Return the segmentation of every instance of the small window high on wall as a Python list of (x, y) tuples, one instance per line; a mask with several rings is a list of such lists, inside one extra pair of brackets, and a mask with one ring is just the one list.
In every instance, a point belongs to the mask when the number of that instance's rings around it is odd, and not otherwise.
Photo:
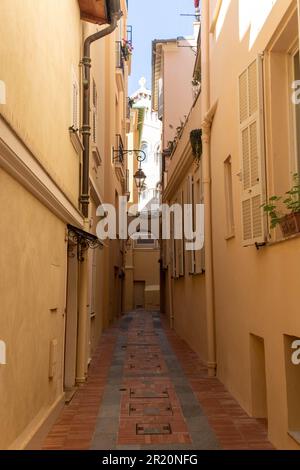
[(234, 237), (235, 233), (234, 215), (233, 198), (232, 170), (231, 155), (224, 161), (224, 176), (225, 192), (226, 214), (226, 233), (225, 238), (228, 239)]
[[(286, 192), (290, 190), (293, 184), (293, 175), (300, 172), (300, 105), (294, 103), (293, 99), (295, 92), (293, 85), (296, 80), (300, 80), (298, 15), (296, 2), (294, 2), (271, 40), (264, 53), (264, 90), (265, 112), (266, 146), (267, 188), (268, 196), (284, 196)], [(272, 238), (277, 239), (282, 237), (280, 229), (274, 232), (270, 231)], [(284, 213), (286, 209), (283, 205), (280, 209)]]
[[(300, 104), (295, 104), (294, 107), (294, 139), (296, 159), (297, 172), (300, 173)], [(300, 80), (300, 63), (299, 50), (294, 54), (293, 59), (293, 76), (294, 82), (299, 82)]]

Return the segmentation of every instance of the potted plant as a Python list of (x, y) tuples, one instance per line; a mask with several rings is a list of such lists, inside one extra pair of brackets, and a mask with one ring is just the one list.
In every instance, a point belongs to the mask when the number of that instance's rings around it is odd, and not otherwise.
[[(294, 174), (293, 178), (294, 184), (290, 190), (286, 192), (284, 198), (280, 196), (272, 196), (267, 203), (263, 205), (264, 212), (268, 214), (271, 221), (271, 227), (272, 229), (279, 225), (284, 237), (288, 237), (300, 233), (300, 175)], [(283, 203), (288, 212), (287, 213), (283, 213), (279, 210), (278, 205), (279, 203)]]
[(131, 42), (126, 39), (123, 39), (122, 42), (122, 47), (123, 55), (125, 60), (128, 61), (133, 52), (133, 47)]

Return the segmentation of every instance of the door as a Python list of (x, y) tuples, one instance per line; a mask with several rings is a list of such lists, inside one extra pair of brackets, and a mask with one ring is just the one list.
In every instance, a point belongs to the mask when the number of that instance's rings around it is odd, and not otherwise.
[(134, 305), (135, 309), (144, 309), (145, 307), (145, 281), (135, 281), (134, 284)]
[(67, 286), (66, 318), (65, 329), (65, 349), (64, 372), (64, 391), (70, 391), (75, 387), (76, 377), (76, 363), (77, 341), (77, 313), (78, 307), (77, 303), (78, 281), (78, 269), (77, 246), (68, 244), (68, 263)]

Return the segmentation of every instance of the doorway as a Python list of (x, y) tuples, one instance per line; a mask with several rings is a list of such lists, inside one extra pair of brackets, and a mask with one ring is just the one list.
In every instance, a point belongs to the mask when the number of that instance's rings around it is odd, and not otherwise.
[(265, 354), (265, 350), (264, 339), (258, 336), (251, 334), (250, 337), (251, 373), (251, 382), (252, 404), (252, 416), (263, 420), (267, 426), (268, 417), (267, 400), (267, 384), (266, 377)]
[(78, 267), (77, 246), (69, 243), (68, 247), (67, 284), (66, 316), (65, 323), (65, 344), (64, 367), (64, 390), (67, 392), (74, 390), (76, 383), (76, 367), (77, 345), (77, 329), (78, 317), (77, 313), (78, 309), (78, 300), (77, 296), (78, 288)]
[(134, 281), (134, 308), (137, 309), (144, 309), (145, 307), (145, 281)]

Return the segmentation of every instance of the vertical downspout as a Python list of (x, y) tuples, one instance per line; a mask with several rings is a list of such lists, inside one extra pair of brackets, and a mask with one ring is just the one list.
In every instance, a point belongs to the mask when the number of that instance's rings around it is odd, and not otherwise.
[[(300, 32), (300, 0), (297, 0), (298, 10), (298, 29)], [(300, 35), (299, 37), (299, 49), (300, 47)]]
[[(83, 80), (83, 123), (82, 127), (83, 143), (83, 160), (82, 189), (80, 201), (84, 218), (84, 230), (89, 231), (89, 165), (90, 143), (91, 128), (90, 125), (90, 84), (91, 54), (91, 44), (96, 41), (110, 34), (116, 29), (118, 20), (122, 14), (118, 9), (113, 14), (110, 26), (86, 38), (84, 44), (84, 56), (82, 60), (83, 70), (84, 75)], [(86, 353), (87, 349), (88, 319), (88, 310), (87, 306), (88, 292), (88, 258), (87, 251), (81, 253), (80, 259), (78, 295), (78, 323), (77, 346), (76, 381), (78, 385), (86, 382), (87, 370), (87, 360)]]
[(90, 89), (91, 49), (91, 44), (96, 41), (112, 33), (116, 29), (118, 20), (121, 15), (119, 11), (112, 19), (110, 26), (86, 38), (84, 44), (84, 56), (82, 60), (83, 70), (84, 75), (83, 82), (83, 123), (82, 127), (83, 143), (84, 150), (83, 151), (83, 164), (82, 187), (82, 192), (80, 200), (82, 207), (82, 211), (84, 218), (88, 218), (89, 194), (89, 164), (90, 142), (91, 129), (90, 122)]
[(203, 182), (205, 213), (205, 250), (206, 256), (205, 277), (206, 305), (208, 358), (207, 356), (208, 376), (212, 377), (216, 375), (216, 356), (215, 333), (215, 316), (214, 293), (213, 257), (212, 234), (211, 180), (210, 143), (210, 137), (212, 117), (208, 118), (210, 107), (210, 48), (209, 44), (210, 38), (210, 9), (209, 0), (203, 0), (202, 5), (202, 35), (201, 39), (202, 57), (202, 128), (203, 150)]

